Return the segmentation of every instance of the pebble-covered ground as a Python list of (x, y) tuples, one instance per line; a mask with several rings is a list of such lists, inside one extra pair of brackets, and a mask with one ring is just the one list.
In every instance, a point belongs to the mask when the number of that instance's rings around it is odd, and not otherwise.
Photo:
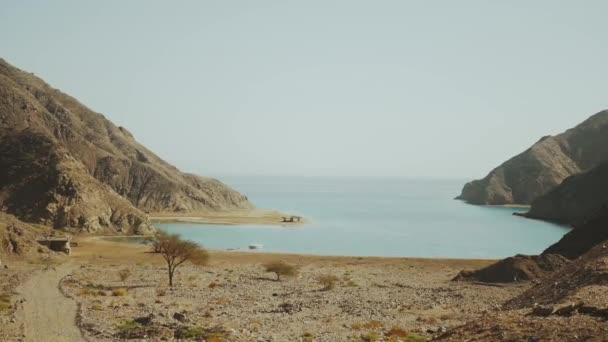
[[(391, 340), (398, 341), (397, 336), (408, 336), (412, 340), (429, 338), (494, 310), (507, 299), (523, 291), (522, 285), (500, 286), (478, 285), (449, 281), (461, 269), (438, 262), (427, 268), (408, 259), (367, 262), (364, 258), (337, 259), (332, 258), (305, 257), (289, 261), (300, 269), (298, 276), (276, 281), (274, 274), (265, 272), (261, 263), (224, 261), (203, 267), (183, 265), (176, 276), (176, 285), (172, 290), (168, 286), (167, 272), (161, 262), (104, 262), (84, 264), (61, 284), (67, 293), (81, 303), (79, 321), (88, 336), (94, 340), (105, 341), (127, 338), (171, 339), (176, 337), (214, 341), (357, 341)], [(334, 275), (337, 279), (334, 289), (323, 290), (317, 279), (322, 275)], [(121, 270), (128, 275), (123, 282), (120, 278)]]

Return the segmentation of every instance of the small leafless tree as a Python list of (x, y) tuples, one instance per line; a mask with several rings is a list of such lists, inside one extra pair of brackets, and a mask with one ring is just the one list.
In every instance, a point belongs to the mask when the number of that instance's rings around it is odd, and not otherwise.
[(266, 272), (275, 273), (277, 278), (276, 280), (280, 282), (281, 276), (288, 276), (286, 277), (295, 276), (298, 274), (298, 270), (296, 266), (286, 263), (282, 261), (274, 261), (263, 265)]
[(169, 279), (169, 286), (173, 288), (173, 282), (175, 271), (182, 264), (187, 261), (191, 262), (192, 264), (202, 266), (208, 264), (209, 255), (207, 251), (191, 241), (181, 239), (180, 235), (161, 232), (157, 234), (157, 236), (160, 253), (165, 261), (166, 261)]

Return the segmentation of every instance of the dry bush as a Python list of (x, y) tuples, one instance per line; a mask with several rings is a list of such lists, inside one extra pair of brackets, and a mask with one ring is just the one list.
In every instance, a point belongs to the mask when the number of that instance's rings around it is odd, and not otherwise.
[(389, 330), (385, 332), (385, 335), (390, 338), (391, 337), (395, 337), (404, 338), (408, 336), (410, 334), (406, 331), (398, 327), (394, 327)]
[(338, 281), (339, 281), (339, 278), (334, 275), (328, 274), (323, 274), (325, 275), (321, 275), (316, 278), (317, 282), (322, 286), (323, 286), (322, 290), (327, 291), (333, 289)]
[(276, 280), (279, 282), (282, 276), (289, 277), (295, 276), (298, 274), (298, 270), (296, 266), (286, 263), (282, 261), (274, 261), (264, 264), (263, 266), (266, 272), (275, 273), (277, 278)]
[(79, 295), (84, 296), (95, 296), (99, 295), (98, 290), (93, 289), (89, 288), (84, 288), (80, 290)]
[(112, 290), (112, 296), (124, 296), (128, 294), (128, 290), (125, 288), (117, 288)]
[(131, 270), (127, 268), (123, 269), (118, 272), (119, 277), (123, 284), (129, 278), (131, 274)]
[(373, 342), (380, 341), (381, 336), (376, 332), (372, 331), (366, 333), (361, 335), (361, 341), (366, 342)]
[(314, 340), (314, 339), (313, 335), (309, 332), (305, 332), (301, 337), (302, 337), (303, 342), (313, 342)]
[(214, 282), (211, 283), (207, 286), (211, 289), (213, 289), (217, 287), (221, 287), (222, 285), (218, 283)]
[(8, 310), (11, 306), (10, 295), (6, 293), (0, 293), (0, 312), (6, 310)]
[(156, 295), (160, 297), (166, 295), (166, 289), (162, 288), (157, 288), (156, 291)]
[(381, 322), (376, 320), (370, 320), (362, 325), (363, 328), (368, 329), (376, 329), (381, 328), (385, 325)]

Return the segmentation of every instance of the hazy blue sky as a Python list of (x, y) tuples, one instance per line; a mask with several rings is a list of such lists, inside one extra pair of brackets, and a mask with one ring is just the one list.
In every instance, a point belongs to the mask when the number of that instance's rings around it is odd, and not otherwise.
[(0, 56), (16, 66), (31, 71), (132, 132), (138, 140), (183, 170), (207, 174), (287, 174), (473, 178), (483, 176), (494, 166), (521, 151), (545, 134), (556, 134), (607, 107), (606, 81), (608, 77), (608, 31), (605, 18), (608, 8), (606, 1), (252, 1), (4, 1), (0, 7)]

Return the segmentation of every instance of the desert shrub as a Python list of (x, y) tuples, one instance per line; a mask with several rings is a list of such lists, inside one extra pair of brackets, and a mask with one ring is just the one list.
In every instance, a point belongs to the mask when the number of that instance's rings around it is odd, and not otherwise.
[(376, 329), (381, 328), (383, 327), (383, 323), (379, 321), (375, 320), (371, 320), (363, 324), (362, 327), (366, 329)]
[(221, 287), (222, 285), (218, 283), (214, 282), (211, 283), (207, 286), (211, 289), (218, 287)]
[(166, 295), (166, 289), (162, 288), (157, 288), (156, 291), (156, 295), (160, 297)]
[(112, 290), (112, 296), (123, 296), (127, 295), (128, 291), (126, 288), (117, 288)]
[(352, 280), (349, 280), (342, 286), (347, 287), (358, 287), (358, 284), (356, 283)]
[(329, 274), (325, 274), (317, 277), (317, 282), (322, 286), (323, 286), (322, 290), (326, 291), (334, 288), (336, 283), (339, 279), (334, 275)]
[(377, 332), (371, 331), (361, 335), (361, 341), (364, 342), (373, 342), (380, 341), (380, 337), (382, 337)]
[(107, 295), (106, 291), (102, 290), (98, 290), (97, 293), (97, 295), (102, 296), (107, 296)]
[(122, 321), (121, 324), (118, 325), (117, 328), (120, 331), (126, 331), (135, 329), (139, 327), (141, 325), (133, 320), (124, 320), (126, 321)]
[(103, 310), (103, 308), (101, 304), (102, 303), (96, 303), (94, 304), (93, 304), (91, 308), (92, 310), (101, 311)]
[(97, 296), (98, 294), (98, 290), (93, 289), (89, 288), (84, 288), (80, 290), (79, 294), (82, 296)]
[(295, 276), (299, 273), (296, 266), (286, 263), (282, 261), (275, 261), (264, 264), (264, 268), (266, 272), (275, 273), (277, 279), (275, 280), (280, 281), (281, 277), (284, 276), (288, 277)]
[(314, 339), (313, 335), (309, 332), (305, 332), (301, 337), (302, 337), (303, 342), (313, 342), (314, 340)]
[(11, 306), (10, 295), (6, 293), (0, 293), (0, 312), (6, 310), (8, 310)]
[(409, 335), (408, 332), (398, 327), (394, 327), (386, 331), (385, 335), (390, 338), (391, 337), (395, 337), (404, 338), (408, 336)]
[(191, 327), (182, 332), (181, 337), (186, 338), (194, 338), (203, 337), (205, 334), (205, 330), (201, 327)]
[(131, 274), (131, 270), (127, 268), (120, 270), (118, 273), (120, 280), (124, 283), (129, 278)]
[(429, 341), (426, 337), (418, 335), (414, 333), (411, 333), (406, 337), (405, 342), (425, 342)]

